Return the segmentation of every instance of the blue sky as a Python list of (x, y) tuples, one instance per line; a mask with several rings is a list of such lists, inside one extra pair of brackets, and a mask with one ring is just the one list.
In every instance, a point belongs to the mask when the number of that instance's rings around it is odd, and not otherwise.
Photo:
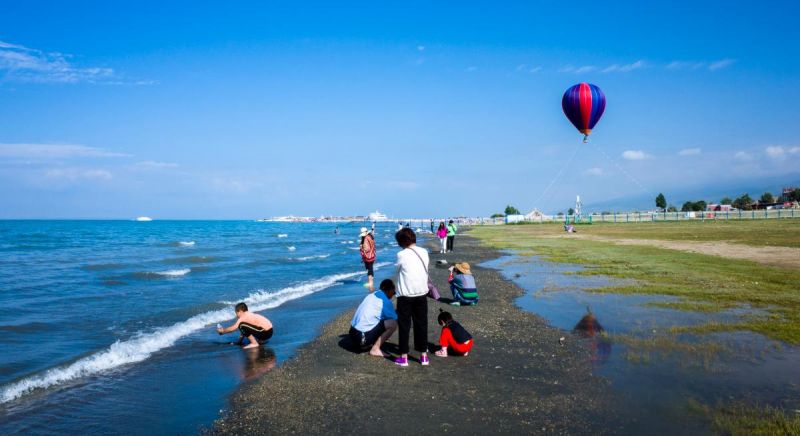
[[(276, 215), (365, 214), (377, 208), (394, 216), (489, 215), (510, 203), (525, 211), (536, 207), (550, 211), (567, 209), (579, 193), (588, 205), (632, 197), (653, 198), (660, 191), (678, 205), (684, 192), (731, 192), (749, 183), (775, 187), (800, 180), (800, 143), (794, 130), (800, 118), (800, 29), (794, 21), (800, 12), (796, 2), (667, 3), (655, 6), (646, 2), (518, 2), (405, 2), (396, 4), (311, 2), (225, 3), (217, 2), (2, 2), (0, 11), (0, 218), (128, 218), (144, 214), (159, 218), (253, 218)], [(559, 99), (566, 88), (583, 80), (601, 86), (608, 99), (606, 111), (587, 145), (562, 114)]]

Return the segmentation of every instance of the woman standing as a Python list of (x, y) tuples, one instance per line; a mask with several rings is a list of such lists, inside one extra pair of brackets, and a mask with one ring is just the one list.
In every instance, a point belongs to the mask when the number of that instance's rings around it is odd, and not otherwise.
[(446, 253), (447, 235), (447, 229), (445, 225), (444, 221), (441, 221), (438, 227), (436, 234), (440, 240), (441, 248), (440, 253)]
[(399, 330), (399, 347), (401, 356), (395, 359), (395, 364), (408, 367), (409, 333), (413, 323), (414, 337), (414, 349), (420, 353), (420, 364), (429, 366), (429, 360), (427, 351), (428, 336), (427, 327), (428, 315), (427, 295), (428, 289), (428, 272), (429, 256), (427, 250), (416, 245), (416, 234), (409, 228), (403, 228), (397, 232), (395, 236), (398, 244), (402, 249), (397, 255), (398, 278), (397, 285), (397, 311)]
[(376, 259), (376, 255), (375, 242), (372, 233), (368, 231), (366, 227), (362, 227), (359, 235), (361, 239), (360, 250), (361, 257), (367, 271), (368, 279), (367, 288), (368, 286), (370, 292), (374, 292), (374, 270), (373, 266)]
[(457, 227), (453, 220), (449, 220), (447, 227), (447, 243), (446, 252), (452, 252), (453, 250), (454, 238), (457, 231)]

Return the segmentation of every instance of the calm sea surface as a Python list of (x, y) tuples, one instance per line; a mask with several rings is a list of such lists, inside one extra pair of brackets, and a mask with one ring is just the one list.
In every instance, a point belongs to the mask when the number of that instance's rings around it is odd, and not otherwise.
[[(293, 355), (297, 347), (313, 338), (324, 323), (356, 304), (365, 293), (363, 283), (366, 279), (357, 248), (359, 224), (341, 224), (337, 235), (333, 224), (265, 223), (242, 221), (0, 221), (0, 432), (73, 433), (192, 433), (210, 424), (226, 406), (226, 398), (239, 384), (252, 380)], [(276, 333), (263, 350), (249, 354), (227, 343), (238, 338), (235, 334), (220, 337), (214, 330), (217, 323), (227, 325), (234, 320), (232, 305), (241, 300), (273, 321)], [(378, 264), (392, 262), (397, 249), (393, 241), (394, 223), (377, 227)], [(376, 281), (392, 276), (392, 268), (385, 264), (376, 271)]]

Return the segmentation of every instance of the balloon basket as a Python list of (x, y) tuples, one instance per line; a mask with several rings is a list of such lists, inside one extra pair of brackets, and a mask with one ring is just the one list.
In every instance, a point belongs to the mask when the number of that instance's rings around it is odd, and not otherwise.
[(589, 142), (589, 138), (588, 135), (585, 135), (583, 139), (583, 143), (587, 143)]

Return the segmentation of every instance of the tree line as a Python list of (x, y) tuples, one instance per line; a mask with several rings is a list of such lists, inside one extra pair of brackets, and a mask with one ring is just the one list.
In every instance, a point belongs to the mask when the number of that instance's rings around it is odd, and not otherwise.
[[(757, 201), (752, 199), (748, 193), (743, 194), (735, 199), (726, 196), (721, 199), (719, 204), (724, 205), (730, 205), (736, 209), (745, 210), (751, 210), (755, 206), (762, 204), (769, 204), (800, 201), (800, 187), (775, 197), (771, 192), (764, 192)], [(696, 201), (688, 201), (684, 202), (680, 210), (681, 212), (702, 211), (706, 210), (708, 203), (704, 200), (698, 200)], [(674, 205), (667, 205), (667, 201), (663, 193), (659, 193), (655, 200), (656, 207), (666, 212), (677, 212), (678, 210)]]

